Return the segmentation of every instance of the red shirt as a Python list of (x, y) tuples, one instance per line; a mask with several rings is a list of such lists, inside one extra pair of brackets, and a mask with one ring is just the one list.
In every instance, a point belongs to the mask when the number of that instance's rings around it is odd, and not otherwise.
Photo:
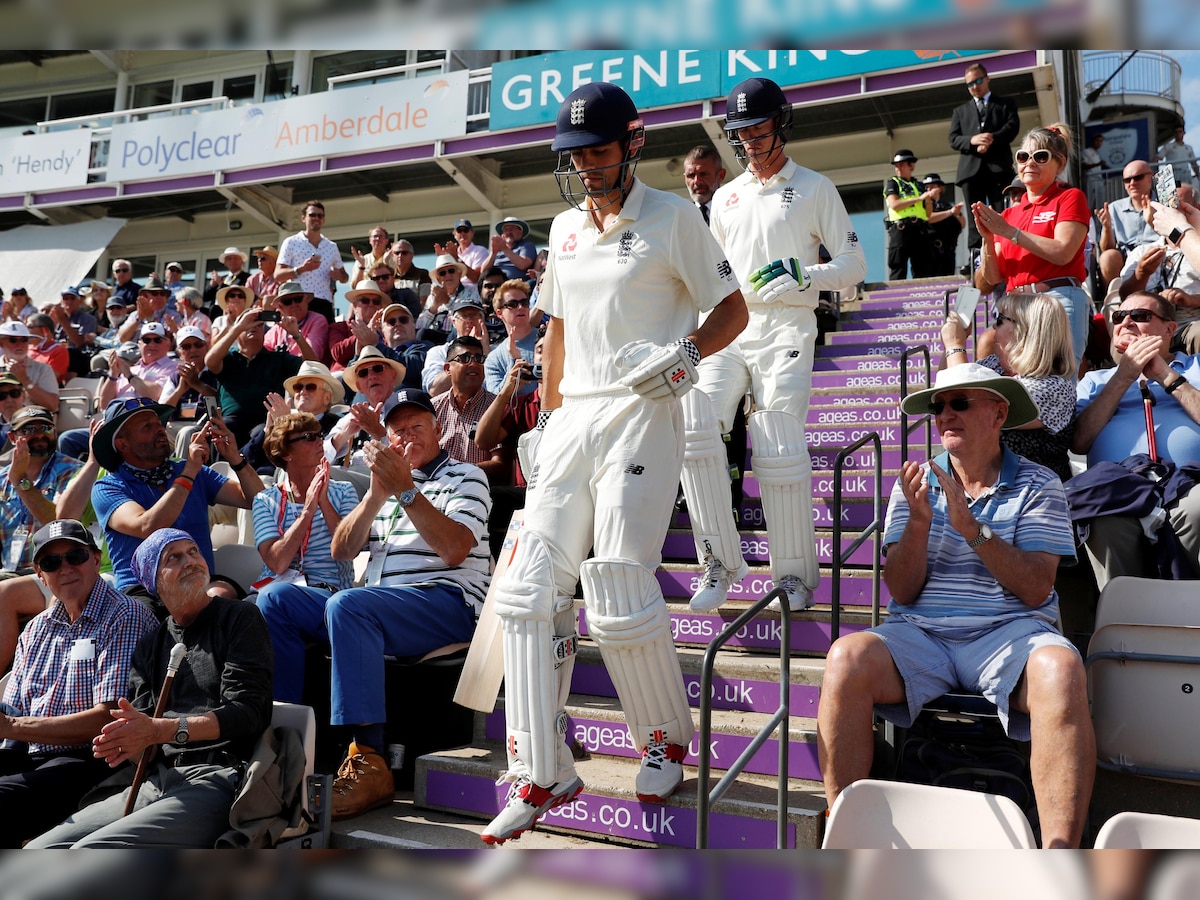
[(30, 343), (28, 353), (29, 358), (49, 365), (60, 383), (64, 380), (69, 367), (69, 354), (65, 345), (56, 341), (48, 340), (36, 346)]
[[(1005, 221), (1030, 234), (1053, 238), (1055, 225), (1061, 222), (1079, 222), (1086, 228), (1090, 222), (1091, 214), (1084, 192), (1057, 181), (1039, 197), (1031, 201), (1027, 194), (1018, 202), (1003, 212)], [(1009, 289), (1053, 278), (1073, 277), (1082, 282), (1086, 277), (1084, 249), (1087, 240), (1081, 241), (1074, 257), (1065, 265), (1058, 265), (1032, 253), (1023, 246), (1017, 246), (1007, 240), (996, 238), (995, 245), (1001, 274), (1007, 279)]]

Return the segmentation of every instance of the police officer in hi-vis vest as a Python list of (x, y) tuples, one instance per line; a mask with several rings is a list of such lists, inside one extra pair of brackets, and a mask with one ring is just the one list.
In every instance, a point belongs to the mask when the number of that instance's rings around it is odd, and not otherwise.
[(924, 190), (912, 176), (917, 159), (910, 150), (901, 149), (891, 158), (897, 174), (885, 180), (884, 193), (887, 210), (887, 255), (890, 280), (903, 280), (908, 277), (907, 270), (911, 262), (912, 277), (928, 277), (931, 273), (931, 235), (929, 220), (932, 210), (932, 190)]

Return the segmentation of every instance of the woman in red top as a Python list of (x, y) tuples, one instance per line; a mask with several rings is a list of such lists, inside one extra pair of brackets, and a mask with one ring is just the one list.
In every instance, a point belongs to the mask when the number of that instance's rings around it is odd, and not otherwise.
[(1084, 192), (1057, 180), (1067, 165), (1072, 150), (1069, 130), (1066, 125), (1057, 124), (1030, 130), (1015, 155), (1018, 175), (1026, 189), (1026, 195), (1001, 213), (982, 203), (973, 204), (972, 210), (978, 230), (983, 237), (981, 264), (974, 277), (977, 288), (986, 293), (1005, 283), (1007, 293), (1048, 293), (1064, 306), (1071, 326), (1072, 348), (1077, 368), (1082, 358), (1093, 312), (1092, 302), (1082, 286), (1086, 275), (1084, 245), (1091, 214)]

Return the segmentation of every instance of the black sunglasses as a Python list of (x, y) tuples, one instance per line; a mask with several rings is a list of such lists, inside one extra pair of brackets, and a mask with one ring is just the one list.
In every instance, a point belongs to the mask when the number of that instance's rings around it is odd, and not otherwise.
[(994, 325), (996, 329), (1000, 328), (1005, 320), (1014, 324), (1018, 324), (1015, 319), (1002, 313), (997, 313)]
[(288, 297), (279, 299), (280, 305), (287, 307), (303, 302), (306, 298), (303, 296), (297, 296), (293, 297)]
[(1172, 321), (1150, 310), (1139, 308), (1140, 309), (1122, 310), (1115, 310), (1112, 314), (1112, 321), (1114, 325), (1120, 325), (1127, 317), (1136, 323), (1145, 324), (1151, 321), (1151, 318), (1158, 318), (1164, 321)]
[(315, 442), (323, 440), (323, 435), (319, 432), (308, 431), (291, 436), (286, 440), (289, 445), (299, 442)]
[(246, 298), (245, 294), (241, 292), (230, 292), (225, 295), (226, 300), (235, 299), (240, 299), (245, 300)]
[(165, 338), (153, 335), (146, 335), (141, 338), (141, 342), (145, 344), (154, 343), (159, 343), (165, 341)]
[(5, 399), (14, 399), (21, 396), (24, 391), (23, 388), (15, 388), (8, 391), (0, 391), (0, 400)]
[(1123, 182), (1127, 184), (1138, 181), (1150, 176), (1151, 173), (1147, 172), (1148, 173), (1142, 173), (1122, 178)]
[(959, 397), (944, 401), (939, 400), (931, 402), (928, 406), (929, 412), (935, 416), (940, 416), (948, 405), (954, 412), (962, 412), (967, 410), (971, 404), (981, 402), (994, 402), (993, 398), (969, 398)]
[(295, 393), (310, 392), (314, 392), (325, 385), (314, 383), (297, 383), (293, 385), (292, 391)]
[(1031, 158), (1038, 166), (1044, 166), (1051, 160), (1052, 154), (1050, 150), (1046, 149), (1040, 149), (1030, 152), (1022, 149), (1015, 152), (1015, 160), (1020, 164), (1026, 164)]
[(407, 324), (412, 321), (411, 317), (394, 316), (385, 320), (386, 324), (393, 326), (400, 324)]
[(473, 364), (472, 363), (481, 365), (485, 363), (486, 357), (481, 354), (466, 354), (460, 354), (449, 361), (463, 365)]
[(504, 282), (482, 282), (480, 285), (481, 290), (483, 288), (496, 289), (500, 287)]
[(381, 306), (384, 302), (384, 298), (377, 295), (366, 296), (361, 297), (356, 301), (361, 305), (377, 305)]
[(521, 300), (509, 301), (501, 304), (501, 309), (511, 309), (521, 307), (528, 308), (530, 305), (530, 299), (519, 299)]
[(356, 371), (356, 376), (361, 377), (369, 373), (372, 374), (378, 374), (388, 369), (389, 367), (383, 364), (373, 364), (375, 365), (359, 367)]
[(34, 561), (43, 572), (52, 573), (58, 571), (64, 562), (73, 566), (78, 566), (83, 564), (91, 558), (91, 550), (85, 547), (75, 547), (63, 554), (57, 554), (47, 555)]
[(447, 277), (451, 275), (456, 274), (459, 270), (455, 267), (449, 267), (443, 269), (437, 270), (435, 274), (439, 277)]

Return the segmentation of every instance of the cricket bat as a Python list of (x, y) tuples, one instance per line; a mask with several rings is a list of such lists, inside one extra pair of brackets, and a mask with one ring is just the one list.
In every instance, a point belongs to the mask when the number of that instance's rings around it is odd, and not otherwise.
[(502, 627), (500, 619), (494, 609), (494, 593), (496, 585), (514, 556), (519, 539), (519, 531), (523, 518), (523, 510), (516, 510), (512, 516), (473, 637), (453, 700), (458, 705), (486, 713), (494, 711), (504, 673), (503, 662)]

